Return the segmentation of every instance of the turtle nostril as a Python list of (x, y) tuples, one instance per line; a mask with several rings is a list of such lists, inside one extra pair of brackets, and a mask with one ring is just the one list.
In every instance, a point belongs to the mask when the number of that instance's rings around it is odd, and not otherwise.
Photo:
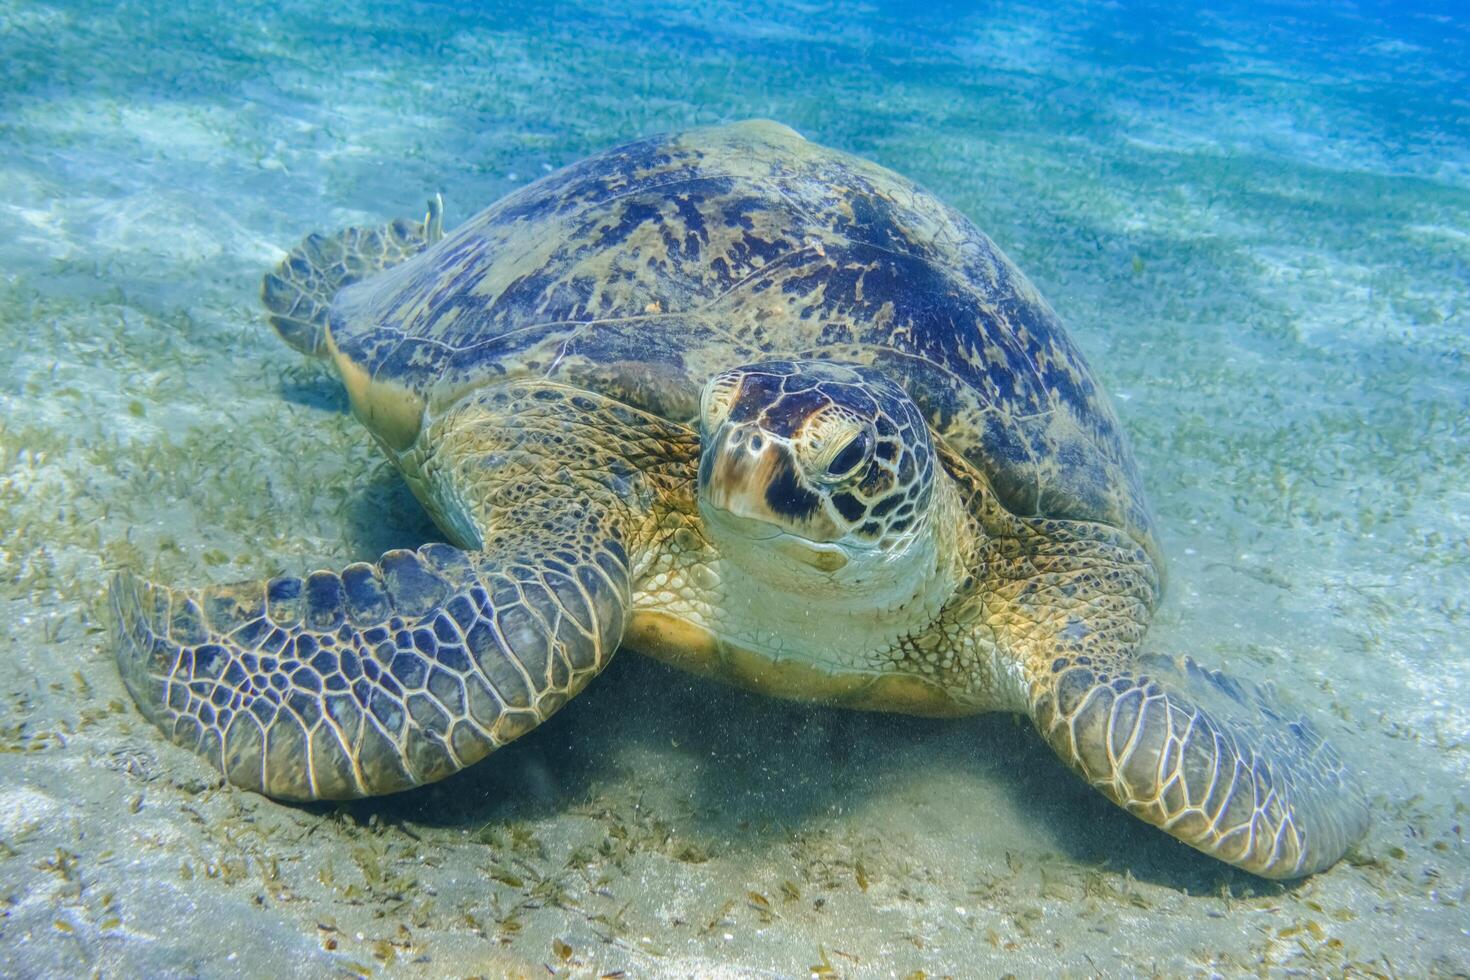
[(764, 447), (763, 438), (759, 435), (752, 435), (749, 439), (749, 450), (753, 453), (760, 453)]

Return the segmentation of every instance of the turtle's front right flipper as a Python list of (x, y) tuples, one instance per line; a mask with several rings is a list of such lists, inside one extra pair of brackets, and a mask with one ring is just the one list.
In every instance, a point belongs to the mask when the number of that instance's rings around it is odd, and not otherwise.
[(627, 559), (614, 541), (589, 546), (590, 533), (570, 537), (544, 526), (497, 542), (495, 557), (442, 545), (390, 552), (376, 565), (357, 563), (343, 571), (199, 590), (170, 590), (122, 573), (112, 583), (111, 598), (120, 670), (140, 709), (174, 740), (208, 757), (236, 785), (282, 799), (343, 799), (390, 793), (442, 778), (478, 760), (540, 724), (605, 667), (621, 640), (629, 598)]
[(1063, 760), (1120, 807), (1205, 853), (1268, 879), (1292, 879), (1331, 867), (1366, 831), (1370, 817), (1360, 790), (1339, 756), (1306, 719), (1289, 717), (1266, 688), (1243, 684), (1185, 658), (1102, 656), (1079, 662), (1061, 656), (1034, 684), (1033, 718), (1042, 735)]
[(305, 354), (324, 357), (328, 309), (339, 290), (422, 252), (442, 238), (442, 199), (437, 195), (429, 203), (426, 215), (418, 223), (400, 218), (380, 227), (349, 227), (329, 236), (313, 233), (299, 243), (275, 269), (264, 276), (261, 296), (273, 327), (290, 346)]

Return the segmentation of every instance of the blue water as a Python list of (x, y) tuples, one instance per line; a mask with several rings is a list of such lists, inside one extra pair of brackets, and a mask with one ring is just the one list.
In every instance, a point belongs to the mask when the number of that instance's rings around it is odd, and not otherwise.
[[(1470, 867), (1461, 830), (1470, 814), (1470, 652), (1470, 20), (1452, 4), (577, 4), (272, 4), (91, 5), (0, 1), (0, 677), (0, 973), (15, 975), (507, 974), (809, 976), (1288, 973), (1420, 976), (1470, 972)], [(255, 299), (260, 273), (306, 232), (414, 214), (443, 191), (449, 226), (548, 171), (640, 134), (763, 116), (907, 174), (973, 218), (1039, 286), (1114, 397), (1158, 517), (1171, 578), (1154, 636), (1238, 676), (1270, 680), (1332, 736), (1368, 788), (1376, 822), (1349, 860), (1299, 886), (1275, 886), (1219, 866), (1111, 809), (1008, 717), (937, 723), (771, 703), (625, 656), (549, 724), (465, 775), (409, 795), (348, 806), (291, 808), (222, 788), (205, 764), (166, 744), (133, 709), (110, 661), (101, 591), (109, 570), (128, 566), (173, 583), (221, 582), (359, 560), (436, 534), (347, 411), (333, 379), (272, 337)]]

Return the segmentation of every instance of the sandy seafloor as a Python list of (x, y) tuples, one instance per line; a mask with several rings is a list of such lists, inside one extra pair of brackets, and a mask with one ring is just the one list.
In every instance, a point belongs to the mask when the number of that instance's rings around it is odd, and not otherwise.
[[(0, 975), (15, 976), (575, 976), (1236, 975), (1462, 976), (1470, 967), (1470, 707), (1470, 116), (1467, 23), (1442, 10), (1340, 5), (925, 4), (725, 4), (548, 5), (539, 13), (446, 4), (232, 3), (86, 5), (0, 1)], [(133, 566), (174, 584), (235, 580), (368, 558), (435, 534), (350, 415), (330, 376), (275, 340), (255, 300), (260, 273), (305, 232), (419, 213), (428, 194), (444, 191), (450, 225), (550, 169), (647, 132), (768, 115), (913, 176), (969, 214), (1012, 255), (1069, 323), (1129, 430), (1172, 558), (1170, 589), (1151, 642), (1247, 677), (1270, 678), (1351, 757), (1373, 801), (1374, 828), (1343, 864), (1291, 887), (1228, 870), (1118, 812), (1065, 771), (1028, 728), (1005, 716), (946, 722), (852, 714), (757, 698), (627, 655), (549, 724), (476, 768), (429, 789), (349, 806), (288, 807), (223, 787), (204, 763), (165, 742), (132, 708), (111, 661), (100, 594), (109, 569)]]

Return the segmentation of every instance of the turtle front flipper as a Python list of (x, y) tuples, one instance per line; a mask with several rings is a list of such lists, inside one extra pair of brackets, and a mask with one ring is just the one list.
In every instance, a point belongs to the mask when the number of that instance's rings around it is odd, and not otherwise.
[(1243, 685), (1188, 659), (1103, 657), (1062, 657), (1032, 683), (1032, 715), (1041, 734), (1062, 759), (1119, 806), (1205, 853), (1263, 877), (1290, 880), (1330, 867), (1364, 834), (1370, 822), (1365, 800), (1336, 752), (1305, 719), (1287, 717), (1268, 689)]
[(318, 357), (327, 355), (325, 344), (328, 309), (339, 290), (422, 252), (442, 238), (442, 198), (437, 195), (429, 202), (427, 213), (419, 223), (400, 218), (380, 227), (349, 227), (329, 236), (313, 233), (300, 242), (274, 270), (263, 276), (262, 299), (269, 313), (269, 321), (286, 343), (302, 353)]
[(112, 582), (111, 597), (120, 671), (142, 711), (175, 741), (205, 755), (236, 785), (282, 799), (345, 799), (389, 793), (439, 779), (479, 760), (544, 721), (606, 666), (621, 640), (630, 595), (626, 559), (616, 542), (588, 545), (588, 529), (545, 524), (497, 538), (494, 556), (441, 545), (389, 552), (375, 565), (357, 562), (344, 570), (201, 590), (171, 590), (122, 573)]

